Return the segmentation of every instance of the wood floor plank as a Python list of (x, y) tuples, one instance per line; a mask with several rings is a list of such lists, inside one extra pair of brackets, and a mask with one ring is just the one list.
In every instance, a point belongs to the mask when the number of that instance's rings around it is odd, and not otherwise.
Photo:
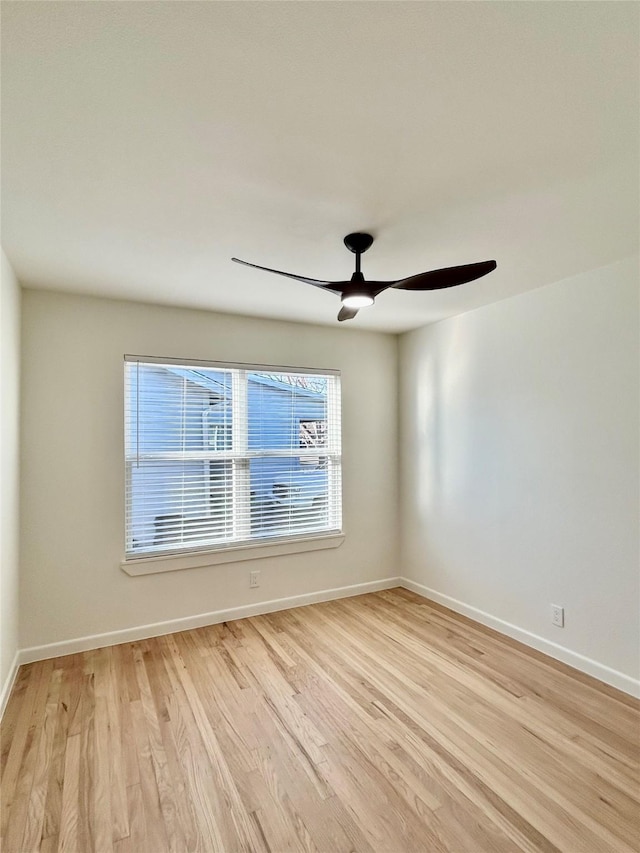
[(159, 734), (166, 759), (166, 771), (167, 783), (171, 785), (172, 798), (175, 808), (175, 815), (183, 840), (184, 849), (195, 851), (204, 849), (201, 835), (198, 829), (197, 822), (188, 789), (184, 769), (182, 765), (174, 732), (180, 730), (177, 712), (173, 712), (172, 697), (172, 686), (162, 658), (155, 643), (147, 643), (144, 658), (150, 687), (156, 705)]
[(223, 840), (221, 833), (219, 817), (211, 805), (215, 800), (215, 791), (207, 757), (193, 712), (189, 704), (180, 676), (185, 666), (172, 638), (160, 638), (160, 651), (172, 689), (172, 694), (169, 698), (168, 707), (172, 734), (185, 781), (186, 792), (189, 797), (194, 816), (197, 840), (194, 849), (203, 851), (222, 850)]
[(153, 698), (149, 676), (149, 654), (146, 650), (148, 645), (145, 641), (134, 653), (134, 662), (140, 695), (140, 700), (149, 747), (149, 751), (161, 812), (169, 849), (172, 853), (184, 849), (184, 832), (182, 824), (178, 819), (178, 811), (174, 794), (174, 782), (179, 782), (171, 777), (164, 743), (160, 727), (161, 716), (167, 715), (164, 697)]
[[(170, 849), (160, 801), (160, 794), (155, 775), (152, 756), (146, 726), (145, 715), (141, 699), (131, 702), (131, 711), (137, 746), (139, 760), (140, 782), (139, 808), (142, 813), (142, 820), (144, 829), (141, 850), (150, 853), (165, 853)], [(91, 848), (97, 852), (100, 848)]]
[(80, 747), (79, 749), (78, 784), (77, 841), (79, 850), (95, 850), (94, 801), (95, 782), (94, 777), (95, 728), (94, 724), (95, 708), (94, 673), (89, 670), (89, 660), (88, 655), (83, 667), (80, 682), (81, 698), (78, 706)]
[(68, 738), (65, 753), (60, 826), (58, 838), (60, 853), (71, 853), (80, 849), (78, 837), (79, 793), (79, 774), (81, 742), (80, 733)]
[(141, 783), (131, 785), (127, 787), (129, 825), (129, 834), (128, 838), (121, 841), (128, 842), (129, 849), (128, 853), (137, 853), (145, 850), (149, 834), (146, 828), (145, 814), (143, 801), (142, 788)]
[(124, 644), (113, 648), (113, 665), (112, 676), (115, 681), (115, 685), (120, 723), (120, 758), (124, 765), (124, 773), (121, 768), (118, 784), (124, 786), (126, 794), (128, 812), (130, 811), (128, 801), (128, 788), (139, 784), (140, 779), (130, 702), (139, 698), (139, 694), (136, 681), (133, 696), (131, 696), (132, 683), (135, 679), (133, 656), (131, 644)]
[[(223, 851), (230, 849), (248, 851), (259, 843), (254, 824), (240, 797), (237, 785), (234, 780), (214, 730), (209, 721), (195, 680), (187, 665), (177, 666), (183, 691), (189, 704), (191, 718), (187, 720), (191, 732), (197, 732), (201, 744), (196, 744), (206, 761), (203, 778), (207, 780), (207, 798), (214, 820), (210, 827), (214, 832), (212, 849)], [(188, 660), (193, 673), (204, 679), (207, 671), (198, 655), (189, 654), (188, 638), (174, 634), (168, 641), (173, 657), (179, 661)]]
[(54, 711), (56, 718), (54, 740), (52, 750), (47, 788), (42, 835), (43, 839), (48, 839), (52, 837), (59, 837), (61, 815), (65, 757), (68, 736), (69, 718), (68, 708), (73, 687), (71, 683), (69, 669), (60, 667), (61, 679), (59, 700)]
[(2, 724), (0, 848), (5, 853), (285, 853), (640, 853), (640, 702), (404, 589), (397, 589), (250, 618), (20, 667)]
[(36, 849), (42, 841), (45, 812), (45, 807), (50, 768), (58, 710), (58, 700), (61, 688), (62, 672), (59, 668), (52, 672), (46, 703), (44, 717), (33, 741), (38, 743), (35, 751), (34, 774), (28, 803), (26, 823), (22, 841), (22, 848), (26, 850)]
[(33, 688), (25, 699), (25, 708), (15, 732), (15, 758), (12, 744), (2, 781), (2, 818), (0, 830), (0, 838), (4, 839), (7, 849), (21, 850), (22, 839), (27, 820), (30, 797), (36, 769), (37, 748), (41, 738), (44, 718), (46, 714), (46, 702), (53, 670), (53, 662), (47, 661), (32, 665), (31, 673), (34, 677)]
[(29, 666), (22, 665), (19, 669), (11, 693), (11, 702), (7, 704), (2, 720), (2, 728), (0, 734), (0, 779), (4, 773), (10, 749), (12, 745), (21, 715), (28, 686), (33, 682), (30, 676)]
[(107, 699), (109, 670), (109, 649), (100, 649), (93, 653), (94, 695), (95, 699), (94, 714), (94, 729), (95, 738), (93, 746), (92, 789), (93, 794), (92, 807), (91, 828), (95, 835), (96, 848), (107, 853), (113, 849), (113, 810), (112, 806), (114, 791), (110, 783), (110, 724)]

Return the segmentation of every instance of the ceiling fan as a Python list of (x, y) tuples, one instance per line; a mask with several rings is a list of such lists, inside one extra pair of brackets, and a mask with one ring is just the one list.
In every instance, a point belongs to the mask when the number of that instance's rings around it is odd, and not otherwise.
[(234, 257), (231, 261), (284, 276), (318, 287), (340, 296), (342, 304), (337, 319), (343, 321), (354, 318), (360, 309), (373, 304), (377, 295), (390, 288), (405, 290), (424, 291), (446, 288), (469, 282), (481, 277), (496, 269), (497, 261), (493, 260), (429, 271), (405, 278), (391, 281), (366, 281), (361, 271), (361, 255), (369, 249), (374, 239), (372, 235), (365, 233), (350, 233), (344, 239), (344, 244), (356, 257), (356, 269), (349, 281), (325, 281), (313, 279), (253, 264)]

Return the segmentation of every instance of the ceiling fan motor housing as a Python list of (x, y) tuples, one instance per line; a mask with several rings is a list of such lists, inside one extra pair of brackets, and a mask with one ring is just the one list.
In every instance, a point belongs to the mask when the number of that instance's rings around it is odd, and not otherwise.
[(341, 300), (343, 305), (354, 308), (359, 308), (368, 306), (373, 304), (375, 300), (373, 296), (368, 289), (362, 272), (358, 270), (354, 272), (349, 283), (345, 283), (342, 287)]

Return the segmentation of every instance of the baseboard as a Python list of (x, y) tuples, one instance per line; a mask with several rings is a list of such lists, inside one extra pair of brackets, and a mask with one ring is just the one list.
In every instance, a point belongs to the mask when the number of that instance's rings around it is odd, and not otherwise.
[(599, 680), (635, 697), (640, 698), (640, 681), (580, 654), (474, 607), (407, 578), (401, 578), (399, 585), (420, 595), (514, 639)]
[(18, 652), (17, 659), (19, 665), (123, 643), (136, 641), (220, 623), (307, 605), (389, 589), (401, 585), (401, 579), (396, 577), (369, 582), (267, 601), (141, 626), (100, 634), (92, 635), (60, 642), (23, 649)]
[(13, 659), (9, 672), (0, 692), (0, 720), (1, 720), (5, 710), (8, 699), (16, 679), (20, 664), (19, 657), (21, 652), (17, 651)]
[(375, 581), (320, 591), (195, 615), (188, 617), (68, 640), (19, 650), (16, 654), (11, 669), (0, 694), (0, 718), (4, 709), (20, 665), (37, 661), (177, 632), (296, 607), (369, 593), (401, 586), (516, 640), (626, 693), (640, 698), (640, 681), (600, 663), (474, 607), (407, 578), (393, 577)]

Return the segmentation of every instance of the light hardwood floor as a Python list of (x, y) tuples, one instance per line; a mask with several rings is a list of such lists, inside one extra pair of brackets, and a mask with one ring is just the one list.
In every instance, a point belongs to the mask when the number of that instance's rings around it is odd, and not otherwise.
[(480, 853), (508, 851), (625, 852), (639, 850), (639, 705), (635, 700), (407, 591), (398, 589), (274, 614), (22, 666), (2, 723), (2, 853), (53, 851), (136, 853), (170, 851), (268, 851)]

